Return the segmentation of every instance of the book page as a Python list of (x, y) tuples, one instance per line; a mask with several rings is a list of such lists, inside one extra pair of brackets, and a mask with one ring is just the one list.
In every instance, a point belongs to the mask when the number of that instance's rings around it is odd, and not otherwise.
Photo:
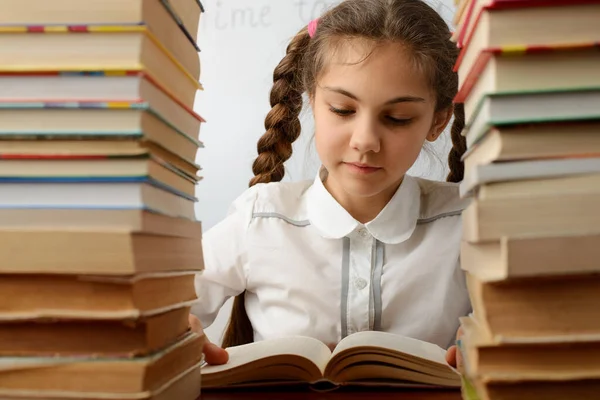
[(6, 313), (0, 314), (0, 322), (7, 321), (23, 321), (40, 320), (50, 318), (79, 320), (92, 319), (99, 321), (112, 321), (133, 319), (146, 318), (150, 318), (162, 314), (186, 307), (189, 308), (200, 301), (196, 299), (170, 305), (170, 306), (143, 311), (136, 308), (112, 311), (92, 310), (44, 309), (46, 310), (36, 310)]
[(310, 337), (294, 336), (289, 337), (266, 340), (239, 346), (231, 347), (226, 349), (229, 355), (229, 363), (222, 365), (207, 365), (202, 368), (202, 374), (214, 374), (241, 366), (269, 357), (287, 355), (291, 355), (306, 358), (316, 365), (322, 373), (332, 353), (327, 346), (318, 340)]
[(356, 333), (346, 337), (335, 348), (332, 356), (334, 356), (342, 351), (356, 347), (361, 347), (366, 346), (382, 348), (393, 351), (406, 354), (423, 359), (429, 360), (436, 363), (447, 365), (445, 358), (446, 351), (438, 346), (434, 344), (390, 333), (375, 331), (365, 331)]
[(9, 371), (15, 371), (28, 369), (53, 367), (72, 363), (78, 361), (78, 359), (61, 357), (2, 357), (0, 360), (0, 372)]

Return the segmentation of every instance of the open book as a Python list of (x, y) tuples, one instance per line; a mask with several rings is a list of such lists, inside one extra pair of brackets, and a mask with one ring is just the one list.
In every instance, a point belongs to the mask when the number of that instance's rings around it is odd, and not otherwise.
[(460, 387), (461, 379), (460, 374), (445, 362), (445, 350), (433, 344), (393, 334), (374, 331), (354, 333), (343, 339), (332, 352), (328, 347), (317, 339), (299, 336), (260, 341), (245, 345), (228, 348), (229, 360), (228, 364), (215, 366), (207, 365), (202, 368), (202, 384), (204, 388), (274, 385), (306, 383), (317, 389), (325, 389), (348, 385), (399, 386), (425, 386)]

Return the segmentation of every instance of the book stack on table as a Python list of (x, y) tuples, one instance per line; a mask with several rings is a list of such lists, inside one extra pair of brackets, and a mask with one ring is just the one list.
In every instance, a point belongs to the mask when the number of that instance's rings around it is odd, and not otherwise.
[(0, 10), (0, 260), (0, 399), (197, 399), (201, 384), (202, 338), (189, 330), (189, 309), (197, 299), (193, 278), (204, 269), (201, 222), (195, 219), (195, 188), (200, 179), (195, 157), (200, 146), (199, 133), (203, 119), (193, 111), (200, 84), (200, 60), (195, 39), (203, 7), (197, 0), (2, 0)]
[(464, 335), (461, 343), (466, 365), (464, 398), (497, 399), (595, 399), (600, 391), (600, 213), (600, 53), (600, 1), (464, 0), (457, 3), (455, 40), (461, 51), (456, 65), (461, 88), (455, 102), (464, 104), (466, 126), (464, 130), (468, 148), (464, 157), (465, 177), (461, 185), (461, 196), (473, 198), (463, 215), (462, 267), (466, 272), (474, 313), (462, 321)]

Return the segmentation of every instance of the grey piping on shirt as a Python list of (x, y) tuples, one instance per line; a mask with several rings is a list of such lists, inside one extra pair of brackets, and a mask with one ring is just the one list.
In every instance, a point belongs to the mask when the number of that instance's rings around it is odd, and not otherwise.
[(342, 276), (341, 305), (341, 339), (345, 338), (348, 334), (348, 323), (347, 319), (348, 303), (349, 272), (350, 264), (350, 238), (344, 236), (343, 241), (342, 264)]
[(462, 210), (457, 210), (459, 211), (453, 211), (445, 213), (440, 214), (432, 217), (420, 219), (417, 220), (417, 224), (424, 224), (432, 222), (442, 218), (453, 216), (460, 215), (462, 214)]
[(373, 247), (373, 253), (374, 253), (371, 272), (372, 273), (371, 282), (372, 294), (374, 310), (373, 325), (372, 329), (376, 331), (381, 331), (382, 303), (381, 283), (384, 260), (384, 245), (380, 240), (375, 240)]
[(256, 212), (258, 213), (253, 213), (252, 218), (277, 218), (282, 220), (294, 226), (301, 227), (305, 227), (310, 225), (310, 220), (294, 220), (287, 217), (281, 214), (272, 212)]

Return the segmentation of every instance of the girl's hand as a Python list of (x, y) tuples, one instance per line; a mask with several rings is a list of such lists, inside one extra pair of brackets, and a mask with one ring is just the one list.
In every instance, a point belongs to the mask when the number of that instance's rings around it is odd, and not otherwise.
[(205, 335), (200, 321), (195, 315), (189, 314), (189, 324), (191, 329), (196, 333), (204, 337), (203, 347), (203, 351), (207, 364), (214, 365), (219, 365), (227, 363), (229, 358), (227, 351), (216, 345), (210, 342), (208, 338)]
[[(463, 368), (463, 363), (461, 351), (458, 349), (457, 345), (453, 345), (447, 350), (446, 355), (446, 360), (448, 364), (457, 369), (460, 373), (464, 373)], [(463, 334), (462, 332), (462, 328), (459, 327), (456, 336), (456, 340), (458, 344), (461, 339)]]

